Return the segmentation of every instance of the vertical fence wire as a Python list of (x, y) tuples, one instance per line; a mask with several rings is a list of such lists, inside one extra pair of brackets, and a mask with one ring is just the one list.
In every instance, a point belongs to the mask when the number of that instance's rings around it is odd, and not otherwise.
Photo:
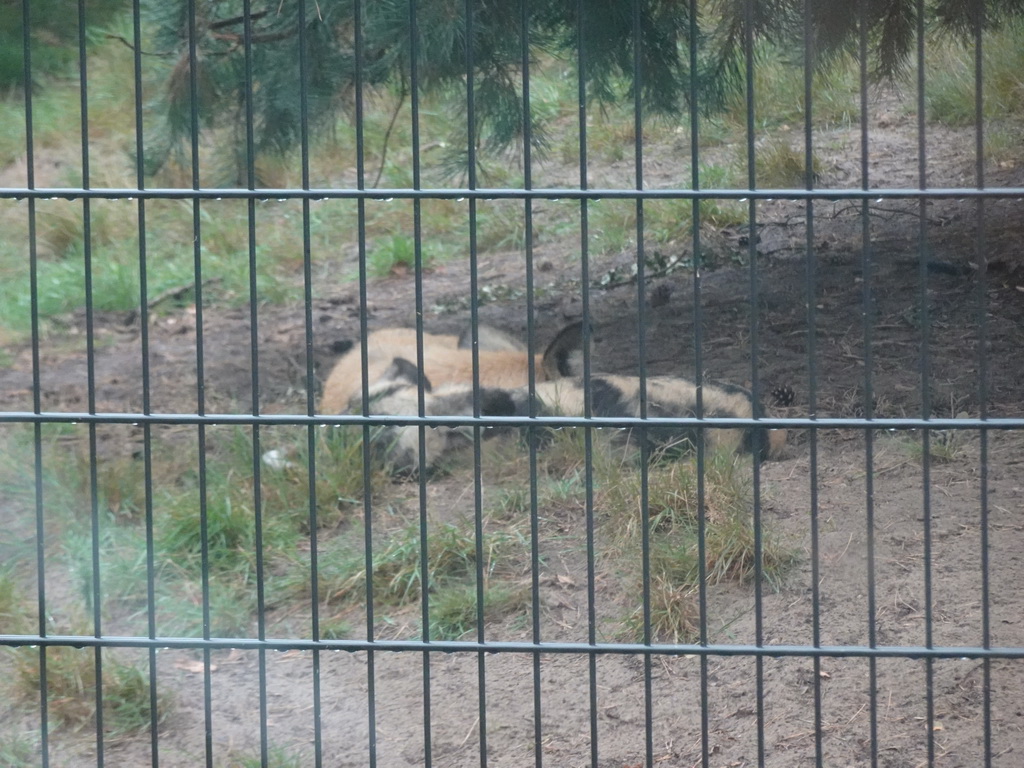
[[(254, 417), (260, 414), (259, 353), (259, 311), (256, 212), (256, 196), (251, 194), (246, 197), (250, 356), (251, 376), (251, 411)], [(256, 616), (257, 638), (263, 641), (266, 637), (266, 621), (263, 506), (262, 493), (261, 431), (259, 424), (253, 424), (251, 434), (253, 485), (253, 510), (256, 598)], [(258, 184), (255, 165), (256, 146), (254, 109), (255, 79), (253, 68), (253, 37), (251, 0), (243, 0), (243, 50), (245, 94), (243, 99), (244, 127), (245, 188), (253, 192)], [(260, 757), (262, 765), (266, 765), (269, 759), (268, 711), (266, 649), (261, 647), (258, 651)]]
[[(155, 640), (157, 635), (156, 588), (156, 562), (154, 532), (152, 425), (146, 422), (142, 427), (143, 439), (143, 495), (145, 535), (147, 632), (150, 640)], [(140, 368), (142, 391), (142, 413), (151, 415), (149, 329), (150, 325), (147, 256), (148, 252), (146, 208), (146, 200), (140, 196), (137, 202), (136, 217), (139, 240), (139, 315), (140, 337)], [(136, 159), (136, 185), (140, 190), (145, 189), (143, 108), (141, 0), (132, 0), (132, 21), (135, 155)], [(159, 695), (157, 649), (154, 643), (148, 650), (150, 760), (153, 768), (159, 766), (159, 733), (158, 729)]]
[[(482, 433), (480, 426), (474, 426), (472, 436), (473, 478), (473, 514), (475, 558), (476, 638), (482, 645), (485, 641), (485, 603), (483, 497)], [(467, 143), (466, 164), (467, 186), (470, 191), (478, 188), (477, 155), (478, 127), (476, 109), (475, 11), (476, 7), (474, 0), (464, 0), (466, 91), (466, 137)], [(473, 415), (479, 417), (481, 413), (481, 397), (479, 343), (479, 323), (478, 200), (471, 196), (468, 200), (468, 232), (470, 323), (473, 399)], [(484, 768), (488, 761), (486, 654), (482, 651), (477, 654), (477, 729), (479, 750), (479, 764)]]
[[(754, 13), (753, 0), (746, 0), (744, 7), (743, 49), (746, 104), (746, 155), (748, 188), (755, 191), (757, 183), (755, 133), (755, 88)], [(749, 199), (747, 213), (749, 274), (751, 391), (755, 399), (759, 397), (758, 329), (759, 325), (759, 277), (757, 265), (758, 226), (757, 221), (757, 199), (753, 196)], [(752, 461), (752, 494), (753, 502), (755, 647), (763, 645), (763, 550), (760, 469), (755, 457)], [(755, 658), (758, 764), (763, 766), (765, 759), (765, 711), (764, 658), (759, 655)]]
[[(48, 635), (48, 617), (46, 581), (46, 523), (43, 474), (43, 424), (38, 420), (33, 426), (33, 475), (34, 491), (37, 627), (40, 638)], [(31, 197), (27, 199), (29, 294), (32, 381), (32, 408), (35, 415), (42, 412), (41, 391), (41, 336), (40, 323), (36, 199)], [(38, 649), (39, 678), (39, 722), (40, 760), (42, 768), (48, 768), (50, 761), (47, 651), (47, 647), (41, 644)], [(35, 161), (34, 120), (32, 88), (26, 87), (24, 91), (25, 118), (26, 186), (30, 190), (35, 188)], [(32, 21), (30, 0), (22, 0), (22, 46), (24, 83), (32, 83)]]
[[(928, 201), (923, 195), (918, 202), (918, 263), (919, 285), (917, 325), (920, 329), (919, 367), (921, 400), (921, 418), (932, 418), (931, 405), (930, 303), (928, 293), (928, 266), (930, 255), (930, 236), (928, 230)], [(931, 430), (925, 427), (921, 432), (922, 455), (923, 559), (924, 645), (928, 648), (933, 648), (932, 546), (931, 469)], [(924, 191), (928, 188), (927, 140), (925, 91), (926, 79), (924, 0), (917, 0), (915, 8), (916, 62), (916, 98), (917, 116), (918, 188)], [(928, 766), (935, 765), (935, 717), (934, 660), (929, 658), (925, 660), (925, 694)]]
[[(89, 498), (92, 566), (91, 581), (91, 604), (94, 637), (102, 637), (102, 619), (101, 526), (98, 469), (98, 425), (94, 421), (88, 425), (88, 447)], [(87, 410), (89, 414), (96, 414), (96, 371), (94, 275), (92, 229), (92, 200), (84, 196), (81, 201), (83, 222), (82, 235), (85, 323)], [(80, 137), (81, 141), (80, 155), (82, 188), (87, 190), (91, 188), (88, 92), (87, 21), (85, 0), (77, 2)], [(96, 761), (98, 766), (104, 765), (104, 717), (103, 704), (104, 670), (102, 649), (98, 647), (94, 648)]]
[[(808, 413), (812, 419), (817, 415), (817, 289), (814, 198), (809, 198), (805, 204), (806, 223), (804, 257), (805, 263), (804, 286), (806, 309), (807, 364), (808, 370)], [(812, 645), (817, 648), (821, 646), (821, 617), (820, 570), (821, 564), (818, 487), (819, 483), (817, 430), (808, 429), (809, 466), (808, 471), (808, 485), (810, 509), (810, 553), (812, 604)], [(813, 82), (817, 55), (811, 1), (805, 0), (804, 7), (803, 73), (804, 119), (803, 131), (804, 147), (804, 185), (807, 190), (813, 190), (815, 185), (814, 133), (813, 126)], [(816, 765), (820, 768), (823, 764), (822, 673), (821, 658), (816, 656), (812, 661), (813, 675), (813, 716)]]
[[(208, 436), (205, 423), (197, 426), (198, 509), (200, 528), (200, 566), (203, 639), (209, 641), (213, 635), (212, 621), (210, 568), (211, 563), (210, 542), (210, 514), (207, 463)], [(196, 408), (199, 415), (206, 414), (205, 333), (203, 276), (202, 199), (197, 194), (192, 201), (193, 268), (195, 292), (196, 328)], [(190, 166), (192, 191), (198, 192), (202, 187), (199, 132), (200, 128), (198, 71), (199, 67), (198, 20), (194, 3), (188, 3), (188, 37), (190, 132)], [(214, 766), (213, 693), (213, 668), (211, 647), (203, 646), (204, 755), (207, 768)]]
[[(525, 432), (528, 454), (529, 481), (528, 486), (529, 533), (530, 613), (531, 640), (536, 646), (542, 642), (541, 617), (541, 553), (540, 500), (537, 447), (539, 432), (529, 425)], [(527, 380), (529, 396), (529, 415), (534, 418), (538, 412), (535, 394), (537, 381), (536, 356), (534, 253), (534, 209), (532, 199), (524, 196), (523, 204), (524, 226), (524, 255), (526, 302)], [(520, 64), (522, 83), (522, 107), (523, 189), (533, 189), (533, 141), (531, 95), (531, 48), (530, 0), (519, 0), (520, 48)], [(531, 670), (534, 768), (543, 767), (544, 744), (542, 682), (542, 654), (534, 651), (531, 655)]]
[[(704, 417), (703, 388), (703, 312), (702, 281), (703, 263), (701, 229), (702, 224), (701, 209), (702, 199), (695, 195), (691, 201), (693, 269), (692, 291), (693, 332), (692, 336), (694, 375), (697, 383), (694, 413), (698, 419)], [(705, 440), (697, 440), (695, 458), (696, 483), (698, 635), (699, 646), (706, 647), (710, 640), (708, 621), (706, 464)], [(688, 20), (689, 80), (688, 85), (691, 187), (695, 193), (701, 189), (699, 140), (701, 108), (698, 83), (699, 45), (700, 36), (698, 26), (699, 11), (697, 0), (690, 0), (688, 7)], [(709, 768), (711, 756), (710, 676), (710, 662), (707, 654), (700, 654), (700, 721), (701, 768)]]
[[(320, 615), (320, 601), (317, 472), (317, 427), (311, 423), (306, 429), (308, 517), (309, 537), (310, 629), (312, 638), (317, 641), (321, 638)], [(311, 210), (309, 197), (304, 197), (301, 203), (303, 282), (306, 412), (311, 417), (315, 412), (314, 334), (313, 321)], [(309, 101), (307, 74), (310, 70), (307, 10), (306, 0), (298, 0), (298, 54), (300, 121), (300, 145), (301, 185), (303, 190), (310, 190)], [(323, 768), (323, 753), (321, 674), (321, 651), (315, 648), (311, 654), (314, 767)]]
[[(587, 641), (592, 647), (597, 641), (596, 558), (594, 488), (593, 435), (590, 427), (583, 430), (584, 444), (584, 480), (585, 490), (584, 513), (586, 530), (587, 584)], [(585, 0), (576, 1), (577, 79), (579, 188), (584, 191), (588, 189), (587, 87), (586, 78), (589, 51), (587, 47), (587, 17)], [(580, 231), (580, 279), (583, 322), (584, 356), (584, 417), (592, 416), (592, 393), (589, 387), (590, 372), (589, 329), (590, 316), (589, 295), (588, 200), (581, 196), (579, 213)], [(588, 655), (588, 691), (591, 764), (597, 766), (599, 753), (599, 720), (597, 654), (591, 651)]]
[[(375, 607), (373, 537), (374, 526), (373, 513), (371, 427), (365, 423), (362, 428), (363, 504), (364, 530), (364, 555), (366, 602), (365, 625), (366, 638), (371, 647), (366, 651), (367, 665), (367, 693), (368, 763), (371, 768), (376, 768), (378, 758), (377, 747), (376, 658), (372, 645), (375, 635)], [(354, 100), (356, 147), (356, 185), (360, 191), (365, 190), (365, 159), (364, 128), (365, 110), (363, 0), (352, 0), (354, 54)], [(366, 340), (368, 333), (368, 292), (366, 199), (361, 195), (357, 200), (357, 230), (360, 340)], [(365, 417), (369, 413), (368, 388), (368, 344), (360, 343), (362, 413)]]
[[(873, 332), (875, 324), (872, 251), (869, 202), (866, 197), (860, 204), (862, 285), (861, 312), (864, 365), (862, 405), (865, 419), (874, 418), (873, 367)], [(865, 498), (867, 605), (867, 627), (868, 647), (875, 648), (877, 644), (877, 601), (875, 544), (874, 465), (874, 432), (867, 428), (864, 432), (865, 456)], [(869, 148), (868, 57), (868, 27), (867, 20), (868, 0), (859, 0), (858, 49), (859, 135), (859, 161), (861, 190), (868, 190), (870, 178)], [(869, 736), (871, 768), (877, 768), (879, 760), (878, 725), (878, 680), (877, 657), (871, 655), (868, 660)]]
[[(415, 0), (409, 0), (409, 78), (412, 168), (412, 188), (418, 190), (422, 188), (421, 165), (419, 62), (420, 53), (417, 5)], [(421, 471), (418, 476), (419, 526), (421, 591), (421, 631), (424, 642), (429, 643), (432, 638), (429, 579), (429, 536), (427, 490), (427, 472)], [(416, 362), (418, 370), (424, 371), (424, 326), (422, 202), (417, 199), (412, 201), (413, 214)], [(425, 768), (433, 766), (431, 659), (430, 651), (425, 649), (421, 657), (423, 702), (422, 707), (423, 737), (424, 747), (423, 758)], [(420, 426), (417, 431), (419, 466), (427, 467), (426, 427)], [(422, 381), (417, 393), (417, 411), (422, 416), (425, 412), (426, 384)]]
[[(653, 642), (651, 624), (651, 526), (649, 480), (649, 445), (647, 429), (639, 428), (640, 494), (639, 505), (641, 540), (641, 595), (642, 643), (649, 646)], [(647, 363), (646, 262), (643, 196), (638, 196), (635, 202), (636, 268), (637, 345), (639, 384), (639, 417), (646, 418), (648, 414), (647, 389)], [(640, 0), (632, 0), (632, 57), (634, 164), (634, 187), (641, 192), (644, 187), (644, 117), (641, 85), (644, 75), (642, 63), (643, 47), (641, 32), (642, 17)], [(654, 730), (652, 656), (647, 652), (643, 657), (644, 762), (650, 767), (654, 762)]]
[[(978, 340), (978, 416), (982, 419), (988, 418), (989, 376), (988, 289), (988, 251), (986, 233), (986, 205), (983, 197), (976, 200), (975, 209), (976, 237), (975, 241), (976, 283), (976, 316)], [(989, 435), (987, 430), (979, 430), (979, 532), (981, 584), (980, 592), (981, 612), (980, 638), (982, 647), (991, 649), (990, 576), (989, 549), (990, 545), (989, 496)], [(983, 46), (984, 16), (980, 14), (975, 18), (972, 32), (974, 60), (975, 173), (975, 182), (978, 189), (986, 189), (984, 113), (984, 50)], [(993, 760), (992, 727), (992, 664), (985, 658), (982, 662), (982, 706), (984, 765), (990, 768)]]

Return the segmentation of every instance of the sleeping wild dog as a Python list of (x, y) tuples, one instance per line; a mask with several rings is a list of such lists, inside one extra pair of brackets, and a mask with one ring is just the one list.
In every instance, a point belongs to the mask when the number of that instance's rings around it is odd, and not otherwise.
[[(452, 385), (434, 390), (428, 378), (406, 360), (397, 357), (370, 390), (370, 413), (407, 416), (418, 412), (418, 388), (423, 386), (426, 416), (473, 415), (474, 395), (472, 387)], [(700, 429), (688, 425), (647, 427), (644, 432), (648, 447), (662, 455), (673, 455), (692, 450), (701, 439), (708, 451), (751, 454), (762, 460), (779, 458), (786, 440), (786, 430), (749, 427)], [(443, 456), (471, 442), (472, 427), (442, 427), (424, 430), (426, 451), (421, 463), (419, 455), (419, 430), (412, 426), (386, 426), (377, 435), (374, 442), (386, 463), (396, 472), (405, 473), (434, 468)], [(623, 418), (640, 417), (640, 380), (636, 377), (594, 374), (590, 379), (591, 413), (595, 417)], [(666, 418), (696, 418), (698, 385), (684, 378), (667, 376), (646, 377), (647, 417)], [(702, 415), (707, 418), (750, 418), (763, 416), (763, 410), (748, 390), (733, 384), (718, 383), (701, 385)], [(536, 383), (536, 415), (582, 416), (584, 412), (584, 379), (575, 377)], [(481, 416), (531, 416), (531, 397), (528, 386), (511, 389), (481, 388), (479, 395)], [(620, 431), (620, 441), (636, 445), (637, 439), (629, 429)]]
[[(478, 332), (479, 383), (481, 387), (516, 388), (528, 384), (529, 361), (526, 347), (509, 335), (488, 326), (480, 326)], [(425, 377), (435, 386), (471, 385), (473, 380), (472, 337), (467, 331), (460, 336), (423, 334), (423, 364)], [(319, 412), (325, 414), (361, 411), (362, 371), (361, 347), (355, 344), (334, 366), (324, 385)], [(367, 382), (372, 386), (383, 378), (395, 360), (417, 361), (416, 329), (390, 328), (375, 331), (367, 335)], [(536, 381), (547, 381), (582, 373), (583, 326), (578, 321), (562, 329), (543, 353), (535, 358)]]

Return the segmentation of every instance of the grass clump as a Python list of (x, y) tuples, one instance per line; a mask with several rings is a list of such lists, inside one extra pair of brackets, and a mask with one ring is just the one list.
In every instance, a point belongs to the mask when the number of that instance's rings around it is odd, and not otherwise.
[(38, 738), (33, 735), (22, 735), (0, 736), (0, 764), (9, 768), (32, 768), (40, 764), (40, 759)]
[(5, 634), (19, 634), (26, 633), (33, 629), (34, 612), (27, 601), (22, 596), (23, 589), (21, 583), (13, 569), (8, 566), (0, 566), (0, 626)]
[[(1018, 20), (987, 33), (982, 55), (982, 67), (984, 71), (981, 115), (986, 124), (1000, 121), (1024, 114), (1024, 82), (1020, 74), (1024, 65), (1024, 23)], [(930, 59), (928, 77), (925, 84), (928, 115), (930, 120), (953, 126), (974, 126), (976, 115), (975, 103), (976, 97), (974, 66), (975, 54), (973, 47), (956, 41), (948, 41), (946, 45), (932, 47), (929, 51)]]
[[(206, 430), (204, 473), (201, 479), (198, 445), (182, 438), (181, 430), (152, 431), (151, 456), (152, 539), (147, 539), (145, 465), (138, 452), (119, 452), (137, 438), (118, 425), (102, 427), (100, 447), (117, 446), (92, 458), (82, 426), (44, 425), (42, 437), (43, 496), (48, 518), (62, 532), (51, 548), (52, 559), (63, 563), (77, 605), (91, 611), (98, 589), (105, 621), (123, 633), (144, 632), (152, 609), (161, 634), (194, 636), (207, 627), (214, 636), (238, 636), (251, 629), (257, 593), (257, 519), (263, 556), (263, 576), (269, 586), (284, 588), (271, 596), (293, 597), (309, 580), (309, 562), (303, 553), (312, 525), (321, 530), (341, 524), (364, 492), (362, 429), (326, 428), (314, 430), (316, 509), (310, 514), (307, 428), (278, 427), (262, 430), (261, 445), (281, 445), (287, 458), (277, 467), (254, 463), (252, 430), (236, 427), (212, 427)], [(12, 565), (0, 573), (0, 623), (28, 632), (32, 612), (18, 601), (13, 561), (25, 559), (13, 545), (2, 548)], [(0, 485), (12, 500), (28, 510), (35, 501), (31, 479), (0, 470)], [(3, 435), (5, 447), (20, 466), (32, 465), (32, 432), (22, 430)], [(153, 606), (142, 585), (153, 552)], [(205, 593), (203, 585), (204, 546), (209, 577)], [(94, 563), (94, 537), (99, 537), (100, 563)], [(384, 476), (380, 468), (370, 471), (371, 484)], [(257, 490), (253, 476), (258, 465), (261, 483)]]
[[(967, 445), (969, 437), (966, 432), (959, 430), (929, 430), (926, 448), (924, 433), (909, 432), (896, 435), (893, 439), (899, 450), (916, 463), (923, 463), (926, 455), (932, 463), (948, 463), (961, 456)], [(957, 418), (965, 418), (967, 414), (961, 414)]]
[[(363, 434), (360, 427), (324, 427), (316, 430), (313, 441), (315, 464), (316, 515), (318, 527), (333, 527), (344, 519), (349, 509), (363, 498), (364, 494), (380, 487), (385, 480), (384, 470), (372, 461), (369, 473), (370, 488), (365, 488)], [(282, 460), (269, 465), (265, 460), (261, 476), (263, 501), (274, 513), (286, 516), (304, 533), (309, 529), (309, 462), (310, 443), (307, 429), (278, 427), (264, 432), (263, 445), (273, 446)]]
[(250, 755), (239, 758), (230, 758), (228, 765), (232, 768), (303, 768), (310, 764), (310, 758), (293, 749), (272, 745), (268, 749), (265, 762), (262, 755)]
[[(233, 429), (218, 452), (206, 461), (206, 524), (204, 529), (197, 509), (198, 476), (187, 477), (188, 493), (176, 493), (168, 499), (166, 513), (162, 514), (157, 541), (158, 549), (175, 557), (179, 563), (198, 566), (204, 535), (211, 562), (219, 569), (230, 570), (252, 566), (255, 556), (256, 492), (254, 484), (253, 443), (248, 429)], [(306, 429), (283, 428), (261, 432), (261, 445), (279, 445), (285, 458), (271, 466), (261, 460), (259, 495), (264, 555), (268, 557), (293, 551), (300, 537), (309, 533), (310, 520), (308, 442)], [(363, 454), (361, 429), (326, 428), (318, 430), (313, 440), (316, 453), (315, 489), (317, 493), (316, 524), (321, 527), (337, 525), (344, 517), (347, 509), (363, 497)], [(381, 477), (381, 470), (372, 470), (371, 481)]]
[[(406, 528), (390, 539), (382, 551), (374, 557), (373, 574), (373, 592), (375, 599), (398, 605), (407, 603), (419, 598), (424, 582), (421, 566), (421, 539), (418, 524)], [(476, 574), (477, 548), (472, 525), (460, 526), (446, 523), (435, 527), (428, 535), (426, 545), (428, 582), (433, 589), (450, 582), (470, 579)], [(497, 532), (486, 536), (483, 548), (483, 572), (488, 575), (496, 566), (515, 537), (507, 532)], [(349, 592), (365, 595), (366, 571), (362, 569), (352, 575), (345, 586)]]
[[(498, 530), (484, 533), (482, 569), (477, 567), (479, 555), (472, 522), (461, 525), (444, 523), (431, 526), (426, 541), (427, 578), (422, 572), (423, 554), (419, 524), (415, 523), (380, 533), (381, 546), (374, 551), (372, 589), (374, 605), (401, 608), (421, 600), (425, 583), (430, 593), (430, 636), (436, 639), (457, 639), (476, 627), (477, 609), (476, 579), (479, 571), (484, 575), (484, 616), (489, 622), (520, 609), (529, 601), (529, 595), (520, 585), (509, 582), (505, 574), (514, 568), (524, 544), (515, 523), (506, 521)], [(319, 562), (318, 582), (321, 594), (326, 596), (325, 605), (352, 606), (365, 604), (367, 597), (367, 572), (364, 552), (365, 534), (357, 527), (322, 552)], [(345, 637), (352, 629), (342, 615), (321, 624), (321, 637)], [(302, 577), (301, 583), (308, 591), (308, 577)]]
[[(699, 629), (699, 610), (697, 600), (692, 587), (685, 584), (679, 584), (661, 574), (652, 575), (649, 591), (650, 619), (650, 639), (668, 643), (686, 643), (694, 640)], [(645, 619), (642, 605), (638, 606), (625, 622), (627, 636), (636, 641), (641, 642), (645, 641)]]
[[(652, 467), (648, 474), (648, 524), (650, 533), (651, 631), (656, 638), (674, 642), (693, 639), (701, 574), (701, 511), (696, 466), (694, 461), (677, 461), (670, 464)], [(753, 504), (748, 460), (730, 455), (712, 454), (705, 464), (703, 503), (704, 541), (704, 578), (708, 585), (751, 582), (756, 574), (758, 556), (752, 512)], [(763, 520), (760, 562), (762, 581), (776, 589), (795, 556), (764, 528)], [(618, 512), (609, 523), (618, 527), (622, 548), (639, 549), (642, 535), (642, 512), (635, 501), (632, 509), (621, 501), (610, 506)], [(639, 480), (634, 477), (627, 482), (612, 484), (613, 498), (639, 499)], [(642, 630), (642, 612), (639, 608), (630, 621), (634, 630)], [(642, 580), (636, 588), (642, 590)]]
[[(367, 272), (374, 277), (385, 277), (407, 273), (411, 274), (415, 271), (416, 263), (415, 240), (412, 236), (393, 234), (389, 237), (380, 238), (370, 249), (367, 256)], [(429, 269), (434, 261), (434, 253), (431, 247), (421, 247), (421, 264), (423, 269)]]
[[(95, 723), (97, 682), (95, 650), (79, 649), (63, 646), (46, 648), (46, 670), (45, 683), (50, 716), (57, 726), (78, 730)], [(103, 663), (102, 693), (104, 730), (107, 737), (115, 738), (144, 731), (153, 723), (162, 722), (172, 707), (171, 699), (165, 693), (157, 696), (157, 711), (153, 717), (148, 676), (134, 666), (106, 657)], [(22, 648), (14, 652), (16, 661), (15, 686), (25, 699), (34, 699), (44, 683), (40, 669), (40, 653), (38, 649)]]
[[(799, 56), (792, 51), (763, 41), (756, 45), (753, 89), (755, 96), (753, 107), (755, 129), (785, 128), (803, 124), (807, 107), (805, 99), (805, 67)], [(821, 128), (852, 125), (858, 118), (859, 94), (859, 77), (856, 62), (851, 58), (842, 58), (833, 62), (824, 70), (818, 69), (814, 72), (811, 87), (811, 111), (814, 125)], [(746, 87), (735, 89), (729, 98), (722, 119), (729, 134), (733, 136), (743, 136), (747, 129), (747, 112)]]
[[(643, 595), (642, 542), (645, 524), (649, 533), (650, 582), (649, 586), (651, 638), (666, 642), (692, 641), (699, 613), (697, 601), (701, 574), (701, 518), (704, 524), (704, 574), (707, 584), (750, 582), (755, 576), (759, 554), (756, 548), (749, 457), (710, 453), (705, 457), (702, 504), (696, 462), (693, 455), (669, 458), (655, 452), (646, 471), (641, 471), (636, 447), (624, 447), (605, 429), (591, 438), (593, 504), (607, 566), (620, 572), (628, 594)], [(547, 481), (541, 485), (541, 508), (550, 509), (558, 504), (580, 507), (584, 503), (585, 471), (582, 430), (565, 429), (553, 433), (552, 444), (543, 455)], [(760, 550), (761, 579), (776, 589), (796, 557), (762, 523)], [(625, 621), (625, 629), (634, 639), (644, 639), (644, 606), (637, 605)], [(573, 482), (567, 503), (563, 486), (567, 479)], [(644, 483), (647, 496), (646, 508), (642, 505)], [(564, 500), (556, 500), (555, 491), (560, 490)]]
[[(477, 591), (474, 583), (453, 585), (440, 591), (430, 600), (430, 638), (440, 640), (456, 640), (477, 629)], [(488, 622), (497, 620), (504, 616), (526, 610), (530, 603), (529, 590), (524, 586), (501, 581), (491, 581), (485, 586), (483, 618)]]
[[(755, 157), (757, 183), (760, 188), (803, 188), (807, 185), (806, 158), (803, 149), (794, 146), (786, 140), (774, 138), (767, 141), (759, 147)], [(812, 180), (818, 176), (820, 169), (818, 161), (812, 157)]]

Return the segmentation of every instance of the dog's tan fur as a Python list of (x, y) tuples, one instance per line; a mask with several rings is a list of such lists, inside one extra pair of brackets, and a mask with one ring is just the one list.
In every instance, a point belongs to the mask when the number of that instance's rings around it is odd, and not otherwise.
[[(481, 326), (478, 336), (479, 385), (485, 387), (515, 388), (528, 384), (528, 353), (518, 342), (497, 329)], [(466, 347), (472, 340), (465, 334), (461, 337), (443, 335), (423, 334), (423, 367), (426, 378), (437, 388), (452, 384), (464, 385), (473, 382), (473, 353)], [(334, 366), (323, 388), (319, 413), (330, 414), (361, 410), (362, 378), (361, 347), (355, 344)], [(417, 358), (416, 329), (382, 329), (369, 334), (367, 338), (367, 380), (371, 386), (382, 378), (396, 358), (416, 363)], [(537, 354), (535, 374), (538, 381), (547, 381), (579, 373), (582, 366), (582, 325), (577, 323), (564, 328), (541, 356)]]

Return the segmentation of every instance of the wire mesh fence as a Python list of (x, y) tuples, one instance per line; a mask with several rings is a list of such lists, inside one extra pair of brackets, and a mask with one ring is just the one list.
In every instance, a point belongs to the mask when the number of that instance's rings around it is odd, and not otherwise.
[[(81, 0), (73, 13), (74, 77), (50, 79), (33, 69), (62, 32), (48, 5), (22, 0), (16, 45), (25, 88), (9, 97), (0, 200), (5, 231), (0, 356), (0, 520), (0, 642), (4, 674), (0, 763), (14, 765), (872, 765), (1016, 765), (1024, 640), (1019, 629), (1021, 389), (1020, 134), (997, 89), (1000, 52), (1018, 56), (1021, 26), (962, 25), (956, 50), (929, 32), (923, 3), (890, 3), (909, 11), (904, 70), (888, 81), (877, 12), (861, 1), (831, 28), (817, 2), (792, 3), (776, 23), (752, 0), (729, 9), (690, 4), (351, 2), (126, 4), (109, 18)], [(957, 73), (963, 119), (949, 118), (948, 73)]]

